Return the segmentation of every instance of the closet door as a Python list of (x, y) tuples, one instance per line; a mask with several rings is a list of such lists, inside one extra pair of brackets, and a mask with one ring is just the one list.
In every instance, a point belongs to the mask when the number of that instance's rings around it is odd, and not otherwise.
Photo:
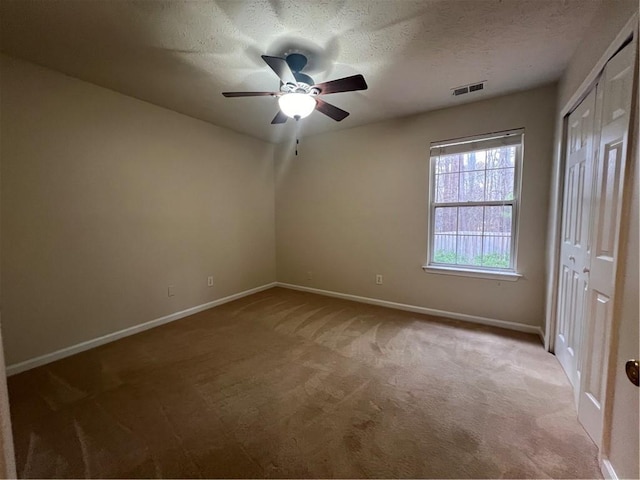
[(622, 203), (634, 72), (635, 42), (629, 44), (608, 62), (598, 88), (596, 103), (598, 115), (596, 127), (600, 132), (594, 171), (593, 213), (592, 244), (588, 265), (583, 268), (588, 277), (585, 307), (586, 328), (582, 347), (583, 359), (578, 408), (579, 419), (596, 444), (601, 447), (607, 366), (609, 352), (616, 270), (617, 266)]
[(566, 155), (562, 228), (561, 232), (562, 238), (560, 257), (560, 270), (557, 319), (558, 323), (555, 345), (555, 353), (574, 388), (577, 402), (580, 380), (581, 354), (581, 345), (584, 326), (584, 303), (588, 282), (588, 276), (584, 269), (589, 262), (589, 227), (594, 151), (594, 131), (596, 87), (569, 116), (565, 151)]

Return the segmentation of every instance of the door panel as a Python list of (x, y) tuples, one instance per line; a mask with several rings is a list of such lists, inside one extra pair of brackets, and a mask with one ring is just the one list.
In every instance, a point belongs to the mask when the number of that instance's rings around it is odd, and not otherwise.
[(597, 256), (611, 260), (613, 258), (616, 233), (614, 228), (614, 223), (616, 219), (616, 210), (618, 207), (617, 199), (619, 196), (618, 188), (622, 186), (615, 180), (620, 177), (622, 138), (617, 138), (612, 143), (604, 145), (603, 163), (600, 184), (601, 194), (599, 216), (602, 220), (602, 228), (597, 232), (596, 251)]
[[(593, 317), (594, 321), (589, 323), (589, 331), (587, 337), (589, 341), (585, 346), (585, 350), (589, 351), (594, 363), (602, 363), (604, 360), (604, 346), (605, 332), (603, 328), (610, 313), (609, 311), (611, 305), (610, 298), (606, 295), (591, 288), (590, 295), (589, 310)], [(587, 371), (584, 386), (584, 392), (598, 408), (601, 406), (604, 392), (601, 373), (595, 369)]]
[(602, 445), (606, 377), (609, 352), (620, 229), (623, 186), (627, 149), (633, 78), (633, 71), (635, 43), (628, 45), (609, 61), (597, 88), (596, 109), (598, 113), (596, 128), (600, 133), (594, 168), (593, 223), (592, 236), (594, 244), (585, 270), (588, 274), (587, 297), (589, 301), (585, 317), (587, 326), (584, 347), (583, 371), (587, 372), (582, 378), (578, 403), (578, 416), (586, 430), (598, 446)]
[[(636, 112), (635, 125), (633, 129), (635, 140), (630, 140), (630, 149), (635, 150), (629, 155), (630, 160), (627, 171), (627, 183), (631, 175), (630, 196), (631, 200), (628, 211), (625, 207), (622, 233), (620, 259), (617, 276), (616, 306), (611, 336), (612, 346), (616, 353), (609, 358), (616, 364), (608, 370), (614, 377), (608, 382), (607, 395), (607, 411), (611, 412), (610, 423), (605, 424), (603, 456), (607, 457), (619, 478), (640, 478), (640, 431), (638, 427), (640, 423), (640, 389), (629, 380), (626, 373), (626, 364), (629, 359), (640, 359), (639, 329), (640, 307), (639, 295), (640, 273), (639, 263), (640, 249), (640, 174), (638, 161), (640, 149), (638, 138), (638, 117)], [(636, 95), (639, 93), (636, 85)]]
[(555, 345), (555, 352), (576, 392), (576, 401), (580, 377), (581, 349), (583, 326), (584, 297), (587, 286), (587, 276), (584, 271), (589, 253), (588, 239), (589, 235), (590, 201), (592, 189), (592, 174), (593, 158), (595, 106), (596, 95), (594, 89), (568, 118), (567, 157), (565, 169), (565, 184), (564, 191), (560, 279), (558, 297), (558, 327)]

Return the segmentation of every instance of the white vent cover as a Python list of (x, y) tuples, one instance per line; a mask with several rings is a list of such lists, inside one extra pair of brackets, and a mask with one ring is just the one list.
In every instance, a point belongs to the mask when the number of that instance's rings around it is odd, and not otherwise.
[(469, 93), (478, 91), (483, 90), (486, 80), (480, 82), (461, 86), (457, 87), (451, 89), (452, 95), (457, 96)]

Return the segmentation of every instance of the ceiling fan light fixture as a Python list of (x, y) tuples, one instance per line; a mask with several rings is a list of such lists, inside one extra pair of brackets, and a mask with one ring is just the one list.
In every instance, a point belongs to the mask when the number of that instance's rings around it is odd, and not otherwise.
[(304, 118), (312, 113), (316, 106), (316, 100), (311, 95), (304, 93), (288, 93), (279, 97), (278, 101), (280, 108), (284, 114), (291, 118)]

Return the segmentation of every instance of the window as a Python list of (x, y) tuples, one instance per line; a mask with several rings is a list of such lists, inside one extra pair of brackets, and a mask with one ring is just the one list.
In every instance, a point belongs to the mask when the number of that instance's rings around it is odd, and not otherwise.
[(521, 166), (524, 130), (515, 130), (444, 142), (432, 143), (430, 151), (430, 182), (428, 263), (424, 268), (428, 271), (441, 271), (445, 273), (492, 274), (516, 277), (516, 239), (519, 196), (519, 174)]

